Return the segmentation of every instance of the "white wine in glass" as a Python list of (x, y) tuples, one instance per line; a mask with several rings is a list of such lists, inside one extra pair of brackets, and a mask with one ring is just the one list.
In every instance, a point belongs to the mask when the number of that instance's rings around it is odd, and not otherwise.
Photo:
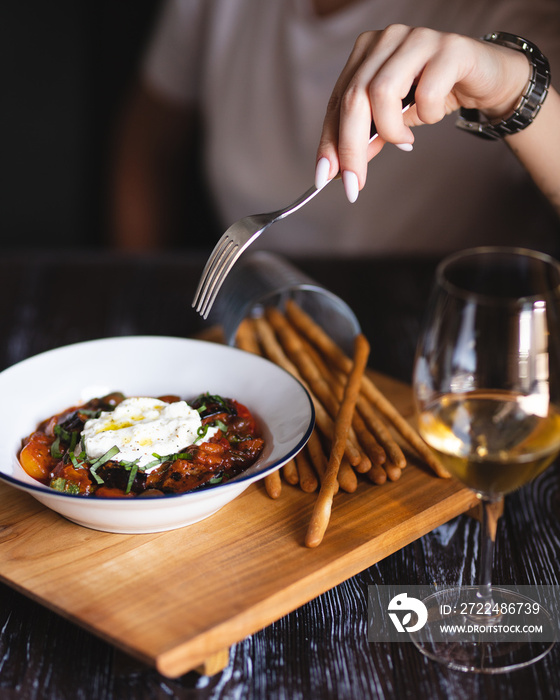
[(487, 498), (498, 498), (526, 484), (547, 468), (560, 450), (560, 414), (555, 406), (547, 406), (542, 415), (536, 415), (524, 406), (524, 396), (517, 393), (475, 390), (462, 394), (446, 394), (425, 407), (419, 415), (419, 430), (422, 437), (438, 455), (450, 473), (470, 488)]
[[(459, 624), (475, 621), (477, 630), (508, 621), (490, 611), (527, 604), (527, 599), (514, 591), (492, 588), (492, 554), (503, 496), (521, 487), (543, 472), (560, 452), (560, 264), (550, 257), (533, 251), (508, 248), (477, 248), (452, 255), (439, 265), (426, 320), (418, 346), (414, 374), (414, 389), (420, 435), (440, 458), (450, 473), (477, 494), (482, 504), (481, 548), (477, 586), (472, 587), (472, 600), (484, 603), (488, 613), (467, 619), (460, 612), (452, 622)], [(544, 656), (552, 647), (553, 628), (545, 643), (494, 641), (475, 635), (464, 644), (436, 642), (430, 622), (412, 639), (424, 654), (459, 670), (498, 673), (525, 666)], [(443, 601), (449, 602), (451, 591), (437, 591), (427, 602), (431, 607), (433, 625), (439, 624)], [(544, 608), (539, 608), (542, 625), (553, 625)]]

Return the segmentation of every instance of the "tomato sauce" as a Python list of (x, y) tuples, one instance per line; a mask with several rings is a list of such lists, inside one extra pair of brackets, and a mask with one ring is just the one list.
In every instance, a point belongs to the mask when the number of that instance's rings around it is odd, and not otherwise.
[[(202, 423), (200, 434), (205, 434), (204, 426), (220, 428), (205, 442), (196, 441), (172, 455), (156, 456), (159, 463), (147, 470), (132, 462), (119, 462), (115, 448), (107, 453), (106, 459), (89, 460), (80, 446), (80, 438), (85, 422), (101, 413), (113, 410), (125, 397), (118, 392), (100, 398), (96, 398), (83, 405), (69, 408), (44, 420), (33, 433), (23, 440), (19, 458), (22, 467), (32, 477), (56, 490), (71, 494), (109, 498), (116, 497), (147, 497), (183, 493), (223, 483), (245, 470), (255, 462), (263, 450), (264, 442), (258, 431), (257, 423), (247, 407), (233, 399), (204, 393), (187, 403), (198, 412)], [(167, 395), (158, 398), (167, 403), (181, 401), (180, 397)]]

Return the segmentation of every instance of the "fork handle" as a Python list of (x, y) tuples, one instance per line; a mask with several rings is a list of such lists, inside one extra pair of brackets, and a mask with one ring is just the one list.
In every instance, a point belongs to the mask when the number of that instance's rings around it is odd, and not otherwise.
[[(273, 218), (271, 222), (267, 222), (267, 224), (275, 222), (284, 218), (303, 206), (313, 198), (320, 190), (313, 185), (289, 206), (270, 215)], [(416, 86), (414, 84), (402, 102), (402, 113), (406, 112), (414, 103)], [(378, 135), (374, 122), (372, 120), (369, 143), (371, 143)], [(330, 181), (341, 179), (341, 172), (339, 171)]]

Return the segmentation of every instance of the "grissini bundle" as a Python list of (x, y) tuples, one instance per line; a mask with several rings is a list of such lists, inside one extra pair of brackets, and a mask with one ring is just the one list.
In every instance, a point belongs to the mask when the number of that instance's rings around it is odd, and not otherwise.
[[(438, 476), (449, 479), (449, 474), (443, 465), (422, 439), (384, 395), (377, 388), (368, 376), (363, 375), (361, 389), (364, 396), (393, 426), (396, 430)], [(299, 331), (328, 358), (333, 365), (346, 374), (350, 371), (352, 361), (348, 357), (311, 317), (295, 304), (291, 299), (286, 302), (286, 314), (288, 318)]]
[(307, 547), (318, 547), (328, 526), (334, 494), (341, 488), (351, 494), (358, 486), (358, 475), (363, 474), (375, 485), (399, 479), (407, 459), (389, 429), (390, 424), (439, 476), (447, 476), (447, 472), (413, 429), (384, 396), (365, 373), (369, 351), (367, 341), (362, 335), (356, 338), (354, 358), (349, 358), (319, 326), (293, 302), (288, 301), (285, 314), (274, 308), (265, 309), (262, 316), (245, 320), (239, 327), (236, 342), (238, 347), (265, 357), (286, 369), (306, 387), (314, 404), (317, 419), (315, 427), (305, 448), (280, 470), (265, 478), (265, 488), (271, 499), (280, 497), (283, 480), (309, 493), (320, 489), (306, 538)]

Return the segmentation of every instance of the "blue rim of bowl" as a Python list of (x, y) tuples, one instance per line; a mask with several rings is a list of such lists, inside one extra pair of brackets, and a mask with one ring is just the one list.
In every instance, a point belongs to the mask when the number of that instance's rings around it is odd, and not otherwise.
[[(268, 473), (272, 473), (290, 460), (301, 451), (309, 439), (315, 424), (315, 411), (312, 399), (307, 389), (301, 382), (285, 369), (260, 356), (260, 359), (271, 363), (279, 370), (290, 376), (302, 389), (307, 399), (310, 409), (310, 420), (305, 432), (300, 440), (286, 455), (256, 472), (243, 476), (243, 471), (230, 481), (210, 486), (203, 486), (189, 492), (173, 494), (164, 494), (152, 499), (156, 501), (192, 497), (202, 493), (209, 493), (219, 489), (223, 490), (249, 480), (258, 481)], [(137, 498), (126, 497), (100, 498), (78, 494), (72, 494), (54, 490), (45, 485), (37, 485), (24, 482), (17, 478), (0, 472), (0, 479), (20, 489), (34, 491), (45, 495), (57, 497), (102, 502), (118, 502), (137, 503)], [(143, 336), (124, 336), (122, 337), (149, 338), (176, 338), (172, 336)], [(228, 345), (222, 346), (234, 351), (243, 352), (239, 349)], [(88, 341), (82, 341), (76, 344), (96, 342), (96, 338)], [(54, 348), (45, 352), (52, 352), (62, 348)], [(20, 361), (23, 362), (36, 356), (32, 356)], [(197, 340), (177, 338), (179, 340)], [(201, 344), (209, 341), (200, 340)], [(102, 337), (100, 340), (110, 340)], [(111, 339), (120, 339), (120, 336)]]

